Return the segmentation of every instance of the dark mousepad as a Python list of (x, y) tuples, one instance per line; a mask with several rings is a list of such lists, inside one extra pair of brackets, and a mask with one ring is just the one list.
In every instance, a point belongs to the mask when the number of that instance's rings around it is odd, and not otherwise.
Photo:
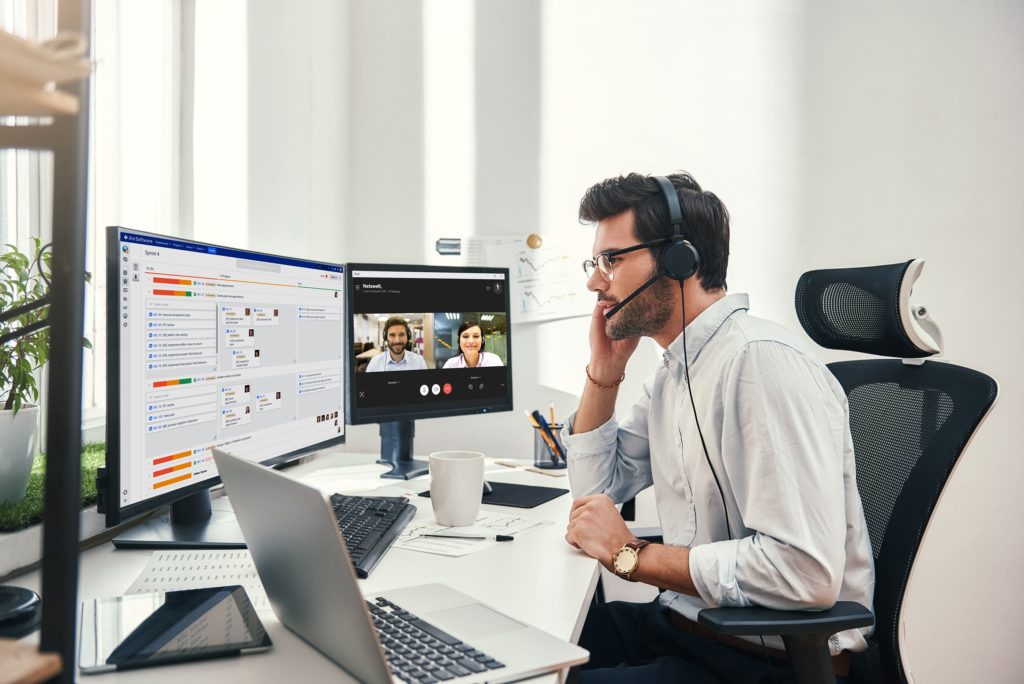
[[(522, 508), (532, 508), (547, 502), (569, 491), (566, 489), (496, 482), (491, 481), (492, 493), (483, 495), (481, 503), (485, 504)], [(429, 498), (431, 492), (427, 490), (418, 495)]]

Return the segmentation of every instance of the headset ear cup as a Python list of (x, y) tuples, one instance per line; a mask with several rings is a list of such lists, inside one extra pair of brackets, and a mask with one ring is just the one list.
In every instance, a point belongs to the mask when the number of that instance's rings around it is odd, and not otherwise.
[(696, 250), (690, 242), (678, 236), (665, 246), (660, 256), (659, 261), (662, 271), (666, 277), (679, 281), (683, 281), (691, 277), (697, 272), (699, 265), (699, 256)]

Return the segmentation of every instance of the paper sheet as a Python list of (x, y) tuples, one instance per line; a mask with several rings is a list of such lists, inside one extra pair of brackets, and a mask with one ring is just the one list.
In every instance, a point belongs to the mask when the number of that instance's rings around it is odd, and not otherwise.
[(516, 235), (485, 237), (474, 236), (463, 240), (466, 265), (506, 267), (510, 268), (512, 314), (516, 322), (536, 322), (592, 314), (593, 298), (586, 290), (584, 273), (581, 267), (582, 260), (589, 257), (589, 240), (551, 233), (542, 235), (543, 245), (534, 249), (526, 245), (526, 235)]
[(454, 557), (464, 556), (490, 547), (498, 543), (490, 540), (480, 540), (428, 537), (423, 537), (424, 534), (482, 534), (519, 536), (552, 524), (551, 521), (536, 520), (510, 515), (483, 513), (478, 516), (474, 525), (465, 527), (449, 527), (430, 522), (432, 515), (424, 520), (412, 520), (395, 543), (393, 548), (416, 551)]
[(270, 604), (248, 550), (227, 550), (197, 551), (179, 550), (175, 551), (154, 551), (146, 566), (126, 593), (131, 594), (174, 591), (225, 586), (238, 584), (243, 586), (257, 612), (271, 612)]

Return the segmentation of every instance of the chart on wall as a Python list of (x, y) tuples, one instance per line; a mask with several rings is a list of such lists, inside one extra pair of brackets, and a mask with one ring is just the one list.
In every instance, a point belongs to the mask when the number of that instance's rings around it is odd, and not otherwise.
[(462, 255), (466, 264), (472, 266), (507, 267), (510, 271), (511, 286), (510, 295), (511, 310), (514, 322), (536, 322), (591, 314), (594, 301), (593, 295), (587, 291), (585, 276), (581, 266), (582, 261), (589, 256), (587, 241), (554, 235), (532, 234), (464, 238), (461, 242)]

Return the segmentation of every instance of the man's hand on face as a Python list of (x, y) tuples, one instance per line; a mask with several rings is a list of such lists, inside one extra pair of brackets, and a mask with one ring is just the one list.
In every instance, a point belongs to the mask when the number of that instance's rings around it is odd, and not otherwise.
[(639, 344), (640, 338), (636, 337), (619, 340), (614, 340), (608, 337), (606, 331), (606, 319), (604, 313), (609, 308), (607, 300), (599, 300), (593, 310), (589, 338), (591, 349), (590, 372), (595, 379), (602, 383), (610, 384), (616, 382), (621, 376), (629, 359)]
[(580, 498), (574, 501), (570, 514), (566, 537), (567, 542), (603, 564), (610, 569), (612, 557), (615, 552), (634, 537), (610, 498), (603, 493)]

